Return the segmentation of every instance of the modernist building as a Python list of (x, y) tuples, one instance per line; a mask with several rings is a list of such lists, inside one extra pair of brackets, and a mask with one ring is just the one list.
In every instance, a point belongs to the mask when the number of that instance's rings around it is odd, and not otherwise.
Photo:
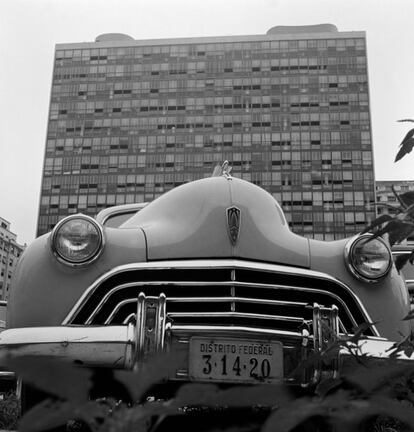
[(38, 228), (39, 235), (48, 231), (65, 215), (77, 212), (93, 215), (103, 208), (119, 204), (152, 200), (169, 189), (189, 181), (210, 176), (216, 164), (228, 159), (233, 168), (233, 175), (258, 184), (274, 195), (282, 205), (294, 232), (321, 239), (343, 238), (359, 231), (376, 215), (372, 204), (375, 196), (370, 121), (365, 32), (339, 32), (333, 24), (301, 27), (275, 27), (262, 35), (147, 40), (136, 40), (122, 34), (108, 34), (97, 37), (95, 42), (62, 44), (56, 46)]
[(17, 241), (17, 236), (10, 229), (10, 223), (4, 219), (0, 217), (0, 300), (7, 300), (9, 292), (11, 278), (19, 258), (27, 245), (20, 245)]

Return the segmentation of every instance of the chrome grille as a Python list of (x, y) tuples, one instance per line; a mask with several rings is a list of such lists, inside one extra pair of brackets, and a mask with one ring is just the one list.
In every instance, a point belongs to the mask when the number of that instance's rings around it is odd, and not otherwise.
[(330, 276), (320, 273), (302, 269), (232, 260), (210, 261), (185, 261), (145, 263), (120, 267), (101, 278), (89, 289), (65, 320), (66, 324), (112, 325), (117, 324), (124, 324), (133, 319), (136, 310), (138, 293), (143, 292), (148, 296), (157, 296), (164, 292), (167, 298), (167, 313), (170, 320), (176, 325), (198, 325), (243, 326), (267, 329), (297, 331), (312, 320), (312, 305), (316, 303), (326, 306), (337, 305), (339, 313), (341, 331), (350, 333), (355, 326), (367, 322), (368, 318), (362, 306), (350, 289)]

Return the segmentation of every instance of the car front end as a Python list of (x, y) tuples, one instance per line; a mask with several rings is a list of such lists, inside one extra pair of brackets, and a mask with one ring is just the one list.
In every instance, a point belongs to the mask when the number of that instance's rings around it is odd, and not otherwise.
[[(7, 319), (8, 329), (0, 335), (1, 351), (11, 357), (34, 355), (60, 358), (82, 366), (118, 369), (136, 369), (159, 353), (174, 352), (181, 354), (181, 362), (164, 378), (170, 382), (205, 382), (225, 384), (285, 383), (305, 387), (316, 383), (324, 376), (338, 376), (344, 363), (358, 353), (377, 359), (389, 357), (395, 341), (411, 332), (411, 322), (402, 320), (410, 311), (409, 297), (405, 284), (392, 265), (391, 252), (383, 240), (365, 236), (329, 242), (306, 239), (292, 233), (277, 202), (263, 190), (249, 183), (226, 175), (183, 185), (147, 205), (118, 228), (105, 227), (89, 217), (75, 215), (62, 220), (50, 234), (38, 238), (24, 253), (14, 278)], [(303, 368), (298, 367), (316, 354), (324, 352), (334, 344), (338, 348), (328, 362), (315, 362)], [(356, 332), (362, 333), (362, 340), (351, 339)], [(400, 360), (410, 360), (404, 353), (398, 353)]]

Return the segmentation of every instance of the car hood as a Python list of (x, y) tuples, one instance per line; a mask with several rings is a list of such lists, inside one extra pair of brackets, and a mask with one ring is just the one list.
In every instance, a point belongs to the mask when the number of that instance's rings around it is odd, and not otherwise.
[(122, 225), (121, 228), (141, 228), (145, 234), (147, 245), (147, 254), (148, 260), (211, 258), (228, 257), (264, 261), (303, 267), (310, 267), (309, 243), (307, 239), (294, 234), (290, 231), (280, 206), (272, 196), (262, 189), (248, 182), (235, 178), (222, 176), (208, 178), (183, 185), (168, 192), (155, 200)]

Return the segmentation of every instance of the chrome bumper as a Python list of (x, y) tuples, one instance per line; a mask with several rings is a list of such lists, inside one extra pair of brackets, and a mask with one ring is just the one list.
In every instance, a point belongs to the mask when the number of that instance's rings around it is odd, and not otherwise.
[(73, 327), (67, 326), (20, 328), (5, 330), (0, 335), (0, 353), (1, 357), (9, 356), (13, 358), (29, 356), (50, 357), (66, 360), (90, 367), (101, 366), (124, 369), (132, 368), (133, 355), (135, 343), (134, 338), (134, 326), (98, 327)]
[[(177, 350), (185, 353), (188, 359), (190, 338), (194, 336), (237, 338), (254, 338), (260, 340), (277, 340), (283, 342), (284, 354), (288, 351), (294, 352), (296, 367), (315, 353), (324, 353), (334, 342), (337, 348), (328, 365), (315, 363), (298, 378), (285, 378), (285, 382), (289, 382), (304, 385), (318, 382), (321, 377), (326, 375), (337, 376), (343, 364), (359, 355), (372, 360), (379, 360), (393, 357), (400, 361), (414, 361), (414, 352), (410, 357), (401, 352), (395, 353), (393, 342), (377, 337), (367, 337), (355, 343), (347, 342), (337, 344), (341, 339), (338, 330), (338, 316), (336, 306), (328, 308), (313, 304), (313, 314), (312, 335), (305, 327), (301, 333), (231, 326), (181, 326), (168, 322), (168, 316), (165, 309), (165, 296), (147, 297), (141, 293), (138, 298), (137, 323), (126, 326), (66, 326), (21, 328), (5, 330), (0, 335), (0, 358), (12, 358), (30, 356), (57, 358), (88, 367), (105, 367), (119, 369), (133, 369), (152, 355), (171, 350)], [(174, 374), (165, 378), (188, 380), (188, 360)]]

